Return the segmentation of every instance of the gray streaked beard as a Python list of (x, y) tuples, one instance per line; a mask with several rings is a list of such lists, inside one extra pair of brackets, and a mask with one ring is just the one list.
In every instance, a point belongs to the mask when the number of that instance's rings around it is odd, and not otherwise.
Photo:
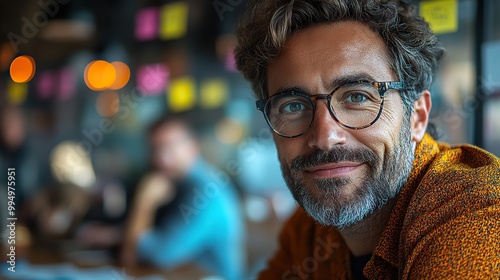
[[(406, 182), (411, 171), (414, 157), (410, 132), (410, 121), (405, 117), (399, 135), (399, 144), (386, 153), (384, 163), (374, 152), (367, 148), (353, 149), (342, 147), (335, 147), (329, 151), (317, 150), (306, 156), (300, 156), (294, 159), (289, 167), (281, 161), (281, 167), (284, 178), (293, 196), (298, 203), (310, 216), (323, 225), (334, 226), (341, 229), (359, 222), (376, 210), (381, 208), (399, 193)], [(333, 163), (342, 161), (364, 162), (369, 166), (367, 174), (363, 178), (363, 184), (356, 188), (347, 198), (343, 193), (345, 187), (353, 182), (350, 178), (316, 179), (312, 187), (319, 189), (324, 194), (318, 197), (311, 189), (307, 187), (304, 179), (301, 175), (302, 169), (322, 164)]]

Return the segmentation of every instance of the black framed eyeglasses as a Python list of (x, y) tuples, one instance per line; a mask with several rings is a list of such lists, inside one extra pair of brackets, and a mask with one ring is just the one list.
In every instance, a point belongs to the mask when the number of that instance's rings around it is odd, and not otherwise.
[(257, 109), (262, 112), (268, 124), (274, 132), (283, 137), (290, 138), (297, 137), (307, 132), (312, 125), (314, 118), (316, 107), (316, 101), (319, 99), (327, 99), (329, 110), (335, 120), (344, 127), (351, 129), (357, 130), (366, 128), (374, 124), (379, 118), (383, 110), (384, 98), (385, 93), (390, 89), (397, 90), (403, 90), (407, 89), (405, 82), (379, 82), (373, 81), (361, 80), (348, 82), (338, 85), (330, 94), (320, 95), (308, 95), (300, 92), (292, 91), (285, 91), (277, 94), (269, 98), (261, 99), (256, 101)]

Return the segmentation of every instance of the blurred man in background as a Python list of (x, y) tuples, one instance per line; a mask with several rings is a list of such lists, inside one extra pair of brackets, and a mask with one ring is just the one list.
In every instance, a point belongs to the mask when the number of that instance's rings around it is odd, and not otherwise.
[(167, 117), (155, 122), (148, 133), (152, 150), (151, 163), (154, 170), (140, 182), (128, 220), (121, 260), (127, 266), (139, 261), (148, 262), (162, 268), (171, 268), (182, 264), (195, 263), (227, 279), (242, 279), (244, 275), (245, 252), (244, 247), (244, 220), (239, 208), (238, 197), (227, 175), (211, 166), (201, 157), (199, 146), (189, 126), (181, 118)]

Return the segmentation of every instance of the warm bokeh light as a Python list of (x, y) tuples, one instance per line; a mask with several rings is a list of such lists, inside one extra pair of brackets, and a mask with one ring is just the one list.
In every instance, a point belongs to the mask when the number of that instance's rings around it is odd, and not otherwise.
[(97, 91), (101, 91), (107, 89), (114, 84), (116, 79), (117, 75), (115, 68), (112, 64), (106, 61), (102, 60), (97, 60), (88, 64), (84, 72), (84, 77), (86, 85), (92, 90)]
[(186, 111), (193, 108), (195, 104), (196, 100), (196, 96), (195, 81), (190, 77), (177, 78), (179, 79), (172, 80), (169, 88), (168, 99), (168, 103), (172, 111), (177, 112)]
[(218, 140), (222, 143), (229, 144), (235, 144), (243, 139), (244, 133), (244, 128), (243, 124), (234, 119), (230, 118), (224, 118), (217, 123), (216, 128), (216, 136)]
[(84, 141), (78, 143), (70, 141), (59, 143), (52, 151), (50, 158), (51, 169), (52, 173), (57, 181), (62, 184), (72, 184), (87, 189), (95, 185), (96, 178), (90, 157), (89, 151), (84, 149), (85, 148)]
[(162, 7), (161, 14), (161, 19), (160, 38), (163, 40), (168, 40), (177, 39), (183, 37), (187, 33), (188, 25), (188, 20), (189, 8), (188, 3), (182, 1), (166, 4)]
[(130, 69), (127, 64), (124, 63), (119, 61), (117, 61), (110, 63), (114, 66), (116, 73), (116, 77), (115, 81), (109, 88), (109, 89), (114, 90), (118, 90), (122, 88), (129, 82), (130, 78)]
[(35, 73), (36, 69), (35, 60), (30, 56), (24, 55), (18, 57), (13, 60), (10, 66), (10, 75), (13, 81), (17, 83), (25, 83), (30, 81), (33, 77)]
[(15, 56), (15, 52), (11, 45), (8, 43), (4, 43), (4, 44), (0, 46), (0, 72), (2, 72), (8, 69), (9, 65), (14, 57)]
[(105, 91), (101, 93), (100, 93), (96, 101), (96, 109), (99, 114), (100, 115), (104, 117), (110, 117), (114, 115), (118, 112), (120, 103), (120, 101), (119, 97), (117, 93), (113, 91)]
[(202, 82), (200, 89), (200, 106), (207, 109), (212, 109), (216, 108), (221, 107), (227, 102), (228, 96), (229, 87), (226, 81), (222, 79), (210, 79)]

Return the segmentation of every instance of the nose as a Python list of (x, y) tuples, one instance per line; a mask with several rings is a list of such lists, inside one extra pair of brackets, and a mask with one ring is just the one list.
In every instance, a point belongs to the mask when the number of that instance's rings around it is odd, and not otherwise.
[(316, 110), (312, 126), (308, 132), (308, 144), (310, 148), (323, 150), (324, 151), (328, 151), (332, 149), (335, 145), (341, 145), (346, 143), (346, 136), (344, 128), (336, 121), (330, 111), (326, 100), (318, 100), (316, 104)]

